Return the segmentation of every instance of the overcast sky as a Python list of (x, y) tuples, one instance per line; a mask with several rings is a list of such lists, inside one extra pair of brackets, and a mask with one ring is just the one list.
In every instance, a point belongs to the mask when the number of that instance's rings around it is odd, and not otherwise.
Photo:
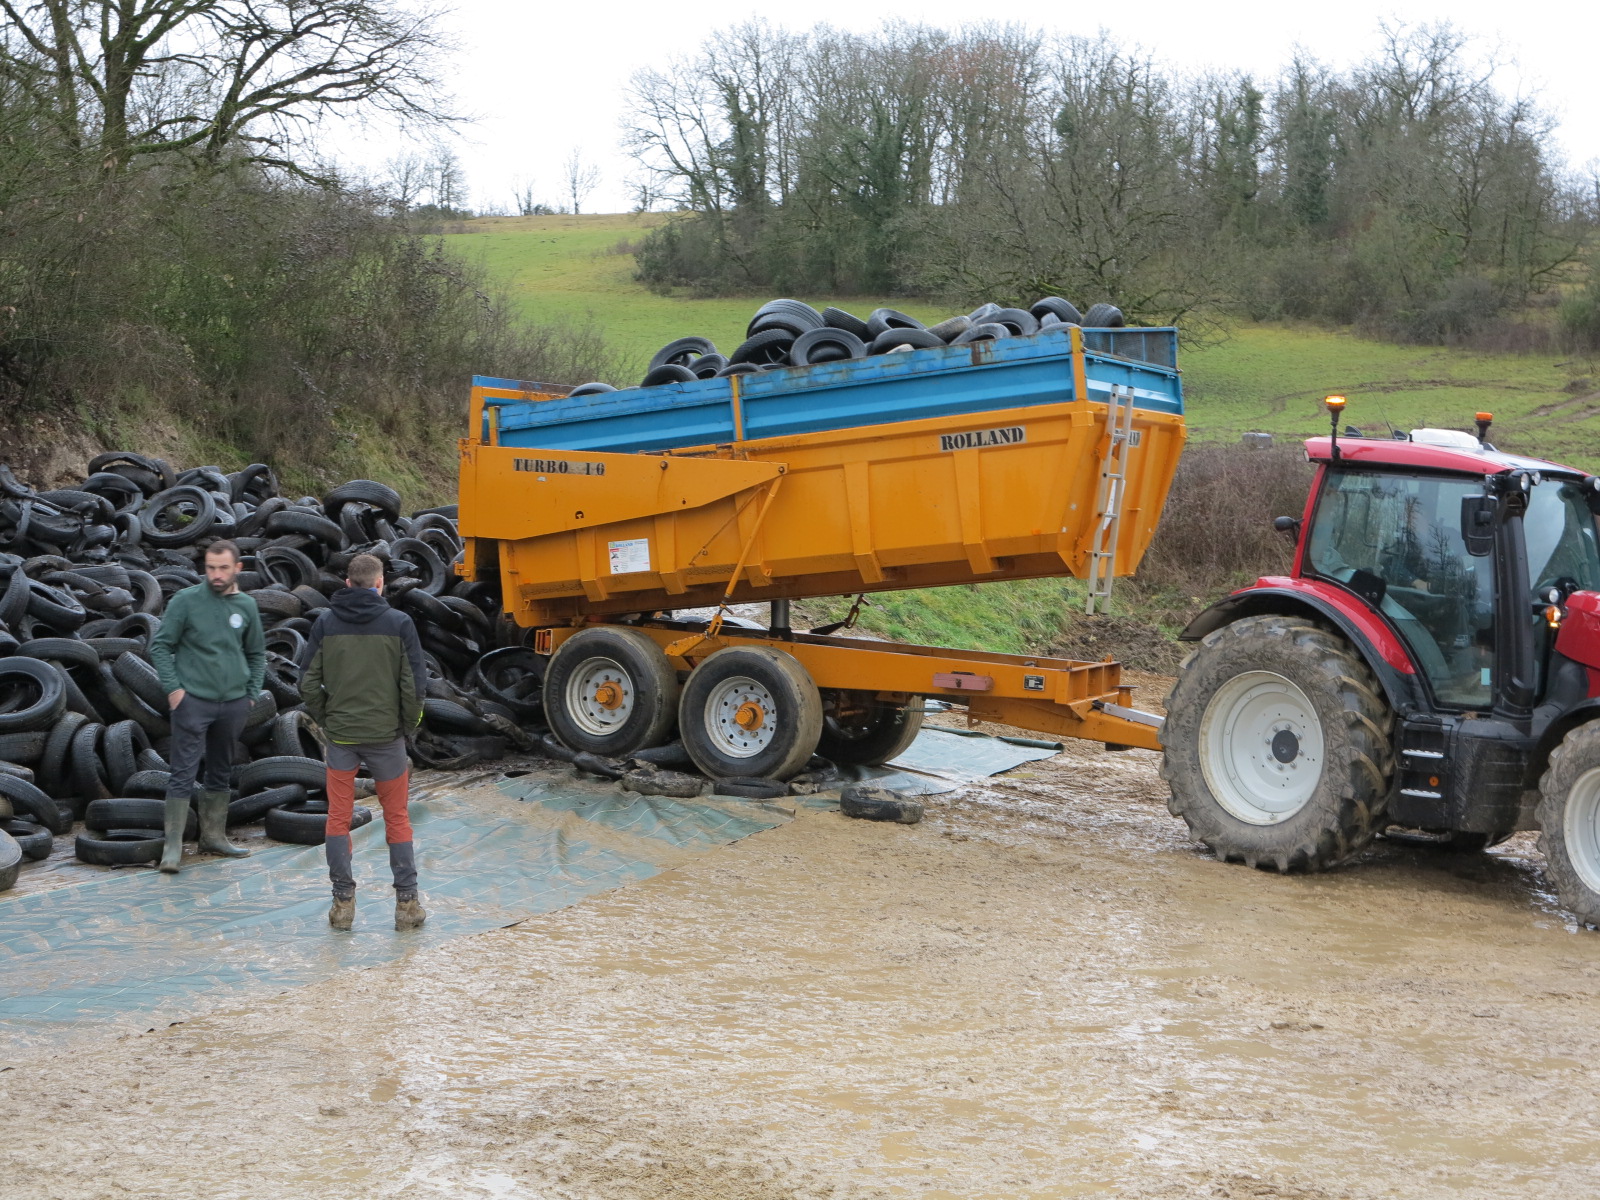
[[(758, 0), (694, 0), (690, 3), (535, 4), (524, 0), (456, 0), (446, 26), (462, 50), (449, 71), (460, 107), (479, 116), (452, 143), (466, 171), (473, 208), (510, 208), (516, 183), (528, 180), (547, 202), (559, 202), (561, 164), (575, 146), (600, 170), (601, 182), (585, 211), (625, 211), (630, 203), (624, 179), (632, 165), (618, 147), (623, 88), (633, 71), (691, 53), (720, 30), (757, 15), (794, 30), (816, 23), (806, 13), (822, 11), (834, 25), (863, 32), (879, 26), (885, 13), (948, 28), (987, 19), (1006, 20), (1016, 9), (975, 5), (969, 0), (922, 0), (916, 6), (860, 4), (816, 7)], [(1234, 69), (1270, 75), (1300, 46), (1336, 69), (1350, 65), (1375, 48), (1384, 19), (1415, 24), (1448, 19), (1505, 64), (1497, 80), (1504, 91), (1534, 92), (1558, 119), (1561, 150), (1574, 167), (1600, 157), (1600, 1), (1560, 0), (1521, 5), (1497, 0), (1343, 0), (1342, 4), (1250, 0), (1211, 5), (1188, 0), (1139, 0), (1135, 3), (1020, 6), (1026, 23), (1046, 30), (1091, 35), (1100, 29), (1183, 70)], [(324, 147), (341, 159), (374, 168), (403, 146), (392, 135), (331, 129)]]

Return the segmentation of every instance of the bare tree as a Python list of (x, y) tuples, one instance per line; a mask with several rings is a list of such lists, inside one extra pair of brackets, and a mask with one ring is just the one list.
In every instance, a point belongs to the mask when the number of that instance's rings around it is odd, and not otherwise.
[(429, 186), (429, 165), (420, 155), (410, 152), (389, 158), (386, 162), (378, 182), (379, 190), (399, 212), (404, 213), (416, 205)]
[(563, 162), (563, 179), (565, 186), (565, 191), (571, 202), (571, 211), (575, 214), (581, 213), (581, 204), (599, 184), (599, 170), (584, 160), (579, 149), (575, 146)]
[(519, 176), (513, 179), (513, 202), (518, 215), (525, 216), (540, 215), (549, 208), (536, 198), (534, 181)]
[(143, 156), (182, 153), (213, 163), (239, 158), (308, 175), (290, 156), (308, 127), (326, 113), (348, 109), (384, 114), (407, 125), (433, 127), (453, 119), (434, 66), (446, 44), (438, 31), (436, 9), (409, 10), (393, 0), (0, 0), (0, 16), (13, 36), (0, 39), (0, 70), (19, 80), (50, 110), (67, 141), (89, 152), (101, 169), (114, 174)]
[(439, 209), (454, 212), (467, 208), (468, 198), (464, 172), (455, 153), (447, 147), (440, 146), (435, 148), (428, 165), (429, 188), (433, 205)]

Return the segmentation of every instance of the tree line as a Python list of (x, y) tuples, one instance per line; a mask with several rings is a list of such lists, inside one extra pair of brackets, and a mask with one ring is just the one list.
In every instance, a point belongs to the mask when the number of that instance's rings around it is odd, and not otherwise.
[(1385, 28), (1377, 54), (1343, 72), (1301, 54), (1265, 80), (1240, 73), (1184, 77), (1106, 37), (1063, 37), (1000, 24), (950, 31), (897, 22), (865, 35), (824, 27), (796, 34), (754, 20), (709, 40), (693, 58), (632, 77), (626, 139), (656, 194), (687, 214), (650, 234), (639, 253), (641, 279), (660, 290), (938, 296), (959, 300), (1029, 301), (1044, 293), (1119, 304), (1133, 318), (1202, 327), (1220, 312), (1358, 323), (1411, 339), (1461, 338), (1568, 279), (1597, 217), (1594, 188), (1566, 175), (1550, 144), (1551, 120), (1529, 98), (1505, 95), (1453, 27)]
[[(311, 135), (343, 112), (426, 136), (456, 120), (439, 78), (447, 45), (435, 15), (394, 0), (0, 0), (0, 412), (64, 406), (94, 422), (145, 406), (188, 422), (207, 444), (306, 468), (353, 456), (352, 429), (381, 434), (391, 448), (457, 437), (465, 379), (473, 370), (574, 382), (606, 370), (598, 339), (521, 325), (487, 290), (482, 277), (416, 234), (403, 217), (416, 198), (352, 181), (316, 155)], [(431, 203), (446, 209), (458, 199), (459, 177), (451, 160), (433, 173)]]

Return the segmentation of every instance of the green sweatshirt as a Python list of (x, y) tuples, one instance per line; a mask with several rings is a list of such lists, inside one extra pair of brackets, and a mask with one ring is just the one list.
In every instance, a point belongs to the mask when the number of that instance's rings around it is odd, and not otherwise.
[(167, 692), (183, 689), (201, 699), (222, 702), (258, 695), (263, 683), (266, 655), (259, 611), (254, 600), (245, 593), (219, 596), (205, 583), (179, 590), (168, 603), (149, 655)]

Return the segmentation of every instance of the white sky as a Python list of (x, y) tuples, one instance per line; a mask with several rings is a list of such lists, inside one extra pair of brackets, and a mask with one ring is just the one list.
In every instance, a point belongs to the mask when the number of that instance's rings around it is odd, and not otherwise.
[[(1262, 77), (1273, 73), (1299, 45), (1338, 70), (1376, 48), (1381, 20), (1416, 24), (1447, 19), (1506, 64), (1497, 79), (1503, 91), (1536, 94), (1559, 121), (1558, 138), (1570, 166), (1600, 158), (1600, 60), (1600, 4), (1593, 0), (1553, 0), (1524, 6), (1499, 0), (1344, 0), (1338, 4), (1252, 0), (1209, 5), (1191, 0), (1138, 0), (1134, 3), (986, 6), (966, 0), (924, 0), (915, 6), (858, 4), (814, 7), (757, 0), (696, 0), (674, 3), (537, 4), (524, 0), (456, 0), (446, 26), (462, 48), (450, 73), (460, 108), (479, 116), (452, 143), (466, 171), (473, 208), (510, 207), (517, 182), (532, 180), (536, 195), (559, 203), (561, 164), (575, 146), (601, 171), (601, 182), (584, 211), (625, 211), (630, 205), (624, 179), (632, 165), (618, 146), (624, 87), (632, 72), (690, 52), (728, 26), (759, 15), (787, 28), (808, 28), (819, 11), (837, 26), (860, 31), (877, 28), (885, 13), (929, 25), (952, 27), (1019, 14), (1030, 26), (1089, 35), (1101, 29), (1183, 70), (1243, 70)], [(392, 135), (331, 129), (324, 148), (343, 161), (374, 167), (403, 147)]]

